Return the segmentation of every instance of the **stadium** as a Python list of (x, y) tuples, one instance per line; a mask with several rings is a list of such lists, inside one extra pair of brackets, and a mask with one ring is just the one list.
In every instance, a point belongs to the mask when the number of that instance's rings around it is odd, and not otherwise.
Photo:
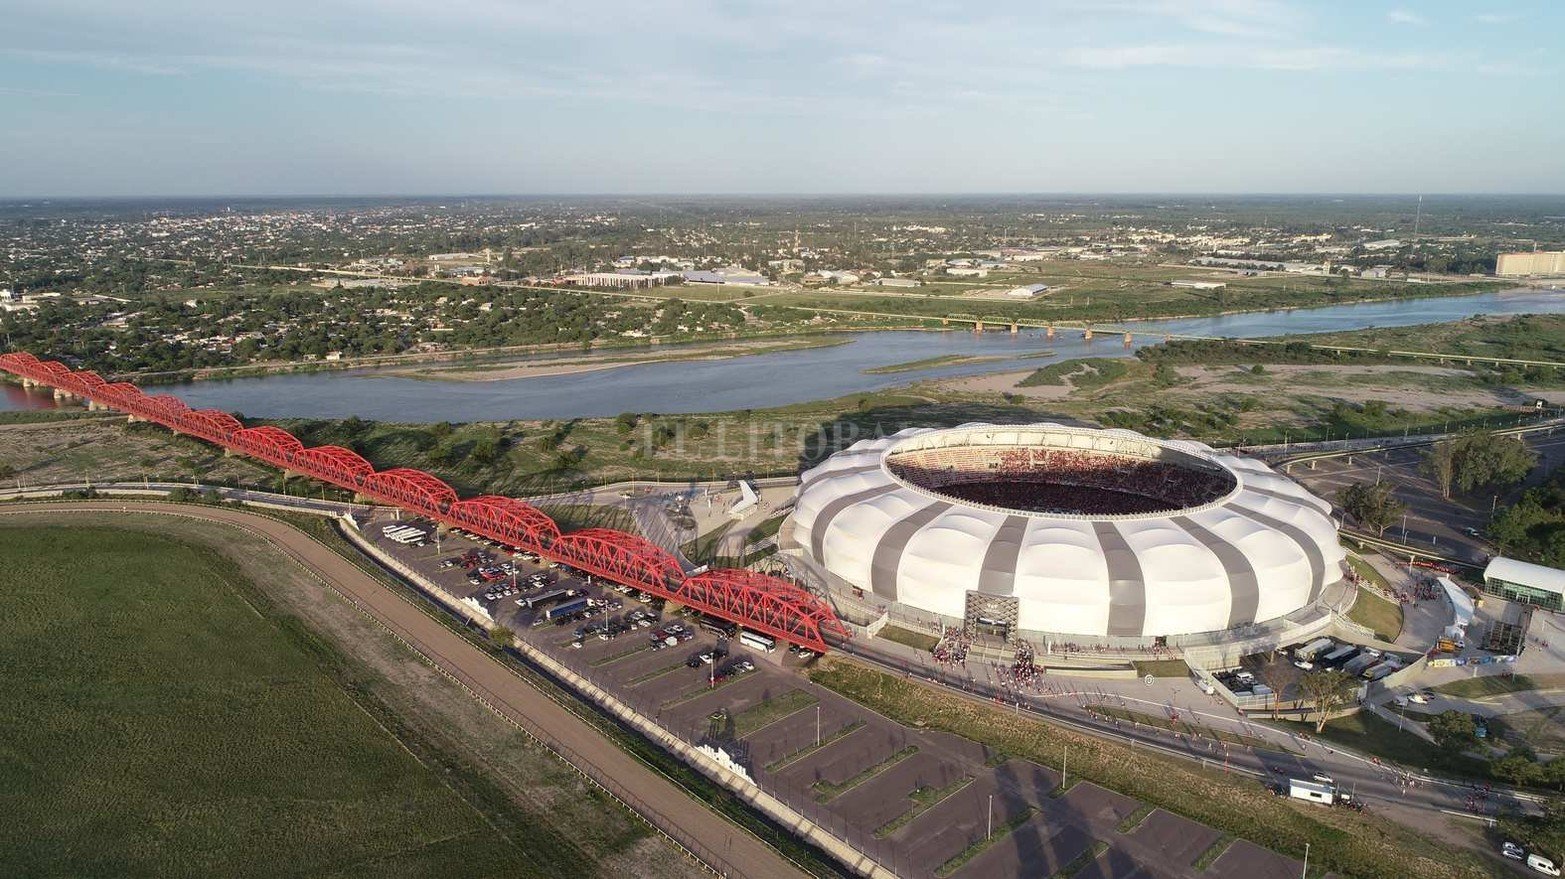
[(950, 429), (917, 428), (855, 444), (803, 474), (792, 511), (780, 534), (780, 549), (808, 579), (835, 596), (873, 596), (874, 603), (951, 625), (976, 624), (1005, 631), (1096, 638), (1129, 646), (1177, 636), (1238, 631), (1312, 606), (1343, 577), (1343, 552), (1329, 504), (1261, 463), (1188, 441), (1162, 441), (1124, 430), (1096, 430), (1046, 423), (1022, 426), (972, 424)]

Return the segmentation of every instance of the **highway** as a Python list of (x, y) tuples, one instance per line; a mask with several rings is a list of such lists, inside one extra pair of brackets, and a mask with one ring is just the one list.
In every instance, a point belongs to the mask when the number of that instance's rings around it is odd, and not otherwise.
[[(734, 825), (650, 767), (630, 756), (579, 716), (553, 700), (430, 614), (334, 551), (287, 523), (262, 515), (228, 507), (118, 500), (7, 504), (0, 513), (8, 517), (42, 513), (111, 513), (192, 517), (239, 528), (259, 536), (379, 622), (384, 627), (501, 714), (565, 757), (657, 828), (718, 872), (737, 877), (783, 877), (807, 875), (760, 840)], [(302, 508), (322, 502), (298, 499)]]

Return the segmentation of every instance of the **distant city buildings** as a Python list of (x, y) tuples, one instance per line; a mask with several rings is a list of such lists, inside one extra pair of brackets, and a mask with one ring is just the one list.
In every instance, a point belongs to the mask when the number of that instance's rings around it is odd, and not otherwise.
[(766, 277), (741, 266), (733, 265), (713, 270), (703, 270), (687, 271), (680, 273), (684, 281), (688, 283), (768, 285), (772, 282)]
[(621, 289), (640, 289), (663, 285), (675, 278), (680, 278), (680, 273), (664, 272), (649, 273), (627, 272), (584, 272), (568, 275), (563, 279), (566, 283), (576, 286)]
[(1496, 274), (1500, 276), (1511, 277), (1565, 275), (1565, 251), (1533, 251), (1535, 252), (1503, 253), (1498, 256)]

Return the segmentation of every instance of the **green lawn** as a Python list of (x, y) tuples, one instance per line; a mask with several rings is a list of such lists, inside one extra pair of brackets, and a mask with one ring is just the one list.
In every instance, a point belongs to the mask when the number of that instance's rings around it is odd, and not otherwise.
[(939, 644), (939, 638), (933, 635), (914, 631), (895, 626), (887, 625), (880, 630), (876, 637), (892, 641), (922, 651), (931, 651)]
[(1462, 698), (1481, 698), (1489, 696), (1540, 689), (1549, 689), (1565, 687), (1565, 674), (1535, 675), (1487, 675), (1459, 680), (1433, 687), (1437, 692)]
[(1399, 604), (1389, 601), (1372, 591), (1361, 587), (1355, 602), (1348, 612), (1349, 619), (1374, 631), (1377, 638), (1392, 643), (1400, 633), (1403, 625), (1403, 614)]
[(0, 861), (12, 876), (426, 876), (548, 876), (591, 872), (592, 866), (561, 832), (534, 827), (526, 850), (499, 833), (450, 786), (439, 768), (423, 762), (325, 669), (337, 653), (289, 617), (275, 613), (227, 560), (204, 548), (149, 534), (101, 527), (64, 529), (4, 527), (0, 536), (0, 758)]
[(1137, 676), (1142, 677), (1149, 675), (1155, 677), (1188, 678), (1191, 674), (1191, 669), (1184, 660), (1171, 659), (1163, 660), (1133, 661)]
[[(1489, 777), (1487, 764), (1479, 760), (1461, 755), (1451, 755), (1410, 732), (1398, 730), (1396, 723), (1384, 720), (1366, 710), (1330, 720), (1323, 732), (1316, 736), (1313, 723), (1300, 723), (1278, 720), (1274, 725), (1290, 729), (1419, 770), (1429, 769), (1484, 779)], [(1406, 716), (1409, 724), (1419, 719), (1410, 711)]]

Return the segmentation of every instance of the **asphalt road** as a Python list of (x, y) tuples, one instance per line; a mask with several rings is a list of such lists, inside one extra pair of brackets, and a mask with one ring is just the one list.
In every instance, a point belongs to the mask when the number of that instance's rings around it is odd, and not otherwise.
[(0, 515), (15, 516), (31, 513), (118, 512), (189, 517), (239, 527), (259, 535), (379, 621), (382, 625), (463, 684), (499, 712), (547, 742), (568, 743), (575, 756), (643, 802), (655, 804), (657, 817), (647, 816), (655, 825), (671, 821), (680, 837), (692, 839), (707, 853), (718, 853), (730, 875), (750, 877), (785, 877), (806, 875), (757, 838), (735, 826), (602, 736), (595, 728), (565, 709), (449, 628), (329, 548), (288, 524), (249, 512), (221, 507), (206, 508), (157, 502), (79, 501), (63, 503), (17, 504), (0, 508)]
[[(1383, 537), (1481, 564), (1496, 550), (1483, 539), (1469, 536), (1464, 529), (1482, 530), (1489, 522), (1492, 509), (1514, 497), (1515, 490), (1493, 494), (1478, 493), (1475, 505), (1442, 498), (1430, 478), (1420, 470), (1427, 448), (1410, 448), (1357, 454), (1350, 457), (1319, 460), (1312, 471), (1308, 463), (1293, 466), (1290, 475), (1319, 496), (1334, 501), (1341, 489), (1354, 482), (1390, 481), (1396, 485), (1396, 496), (1408, 505), (1405, 529), (1401, 521), (1388, 528)], [(1565, 435), (1529, 435), (1527, 444), (1539, 454), (1539, 464), (1524, 485), (1535, 485), (1547, 471), (1565, 464)]]

